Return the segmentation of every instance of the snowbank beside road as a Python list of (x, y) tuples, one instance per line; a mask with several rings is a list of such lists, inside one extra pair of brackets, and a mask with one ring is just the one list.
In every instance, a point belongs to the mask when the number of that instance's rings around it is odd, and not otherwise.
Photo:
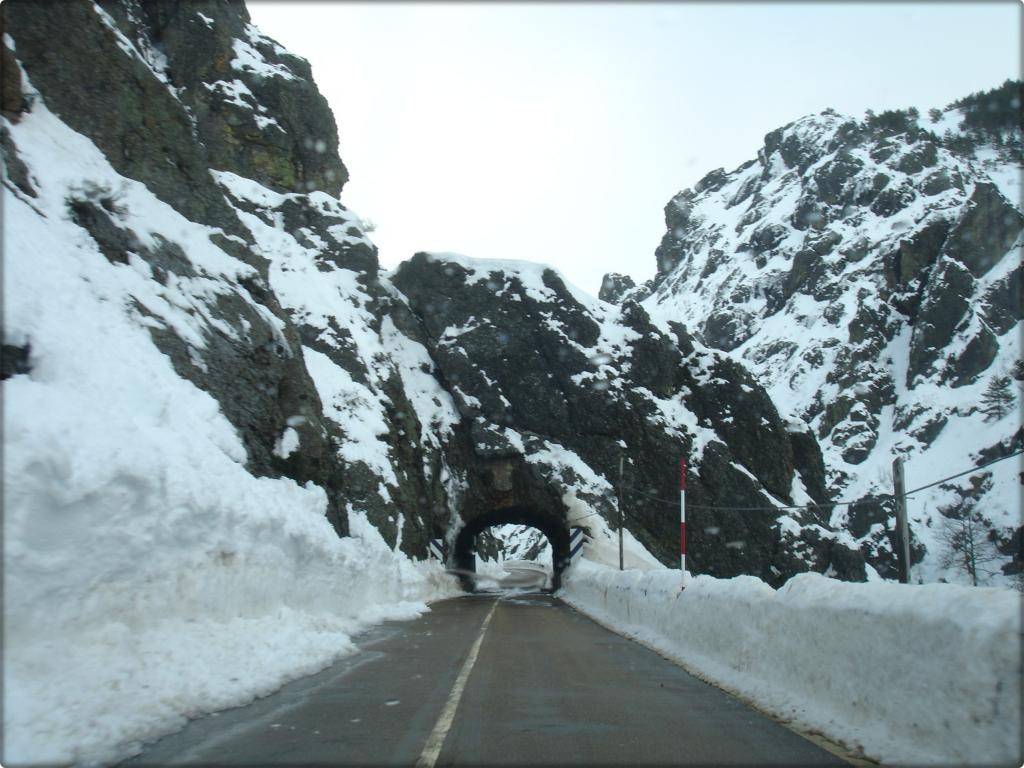
[(753, 701), (758, 706), (805, 730), (819, 732), (874, 759), (893, 764), (1021, 764), (1021, 596), (1017, 592), (942, 584), (846, 583), (807, 573), (793, 578), (777, 591), (752, 576), (722, 580), (698, 575), (681, 594), (678, 571), (614, 571), (583, 561), (569, 571), (560, 597), (596, 619), (672, 657), (706, 679)]
[[(213, 245), (207, 228), (186, 220), (138, 182), (117, 175), (98, 150), (37, 103), (15, 129), (21, 156), (31, 169), (37, 195), (30, 198), (4, 183), (4, 282), (4, 343), (30, 348), (30, 370), (3, 381), (3, 764), (110, 763), (205, 712), (244, 704), (297, 677), (318, 671), (354, 648), (351, 636), (371, 622), (416, 615), (427, 601), (459, 593), (457, 582), (436, 564), (416, 563), (393, 551), (359, 511), (348, 510), (352, 538), (340, 539), (326, 518), (327, 497), (324, 489), (285, 478), (256, 477), (246, 469), (247, 448), (212, 396), (177, 374), (170, 358), (155, 347), (150, 329), (170, 327), (199, 350), (213, 337), (211, 307), (254, 270)], [(143, 261), (110, 262), (68, 212), (68, 201), (100, 189), (113, 190), (109, 208), (142, 241), (180, 242), (189, 257), (185, 277), (156, 281)], [(229, 339), (238, 329), (220, 329)]]

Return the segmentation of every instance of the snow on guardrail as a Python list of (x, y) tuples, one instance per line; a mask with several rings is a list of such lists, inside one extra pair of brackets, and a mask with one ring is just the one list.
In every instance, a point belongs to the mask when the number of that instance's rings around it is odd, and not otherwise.
[(892, 764), (1021, 765), (1021, 593), (1001, 589), (971, 588), (948, 584), (845, 583), (811, 573), (796, 576), (777, 591), (753, 576), (726, 579), (698, 576), (680, 593), (678, 571), (617, 571), (582, 562), (569, 572), (560, 597), (599, 621), (658, 650), (704, 678), (743, 697), (799, 729), (819, 733), (873, 759)]

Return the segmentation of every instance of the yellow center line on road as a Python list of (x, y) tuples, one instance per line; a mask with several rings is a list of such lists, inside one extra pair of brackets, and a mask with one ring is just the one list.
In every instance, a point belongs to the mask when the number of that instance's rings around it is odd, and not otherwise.
[(445, 740), (453, 721), (467, 682), (478, 655), (486, 630), (499, 601), (496, 598), (483, 623), (479, 633), (461, 669), (446, 703), (420, 755), (415, 764), (416, 768), (433, 768), (438, 758)]

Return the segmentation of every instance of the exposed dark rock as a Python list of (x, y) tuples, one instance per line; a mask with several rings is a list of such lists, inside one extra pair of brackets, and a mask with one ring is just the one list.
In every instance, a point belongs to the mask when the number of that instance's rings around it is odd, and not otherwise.
[(781, 568), (788, 572), (799, 572), (816, 571), (826, 573), (836, 578), (847, 581), (866, 581), (865, 561), (862, 553), (851, 549), (835, 540), (834, 536), (820, 528), (811, 526), (802, 529), (799, 536), (787, 535), (783, 537), (784, 547), (780, 552), (776, 561), (776, 567)]
[[(805, 248), (795, 253), (790, 271), (787, 276), (784, 288), (784, 299), (788, 299), (800, 289), (813, 294), (821, 278), (829, 273), (829, 266), (821, 259), (821, 254), (813, 248)], [(830, 241), (824, 239), (825, 244)]]
[(0, 126), (0, 148), (5, 171), (8, 178), (21, 192), (30, 197), (37, 198), (38, 194), (31, 181), (29, 170), (20, 157), (16, 147), (6, 128)]
[(194, 221), (218, 227), (245, 238), (246, 234), (209, 175), (210, 164), (204, 149), (193, 137), (193, 123), (183, 105), (141, 60), (119, 49), (114, 31), (104, 24), (89, 1), (14, 0), (5, 4), (5, 29), (17, 40), (17, 58), (51, 110), (76, 131), (90, 137), (120, 174), (144, 182), (156, 195)]
[[(230, 254), (257, 268), (262, 276), (222, 282), (214, 295), (203, 298), (210, 320), (202, 348), (196, 348), (154, 317), (149, 328), (156, 346), (168, 355), (178, 374), (212, 395), (240, 436), (248, 455), (247, 467), (252, 474), (314, 482), (328, 492), (328, 518), (340, 535), (348, 532), (342, 492), (344, 476), (318, 395), (303, 362), (297, 332), (267, 284), (267, 261), (248, 246), (252, 239), (208, 171), (213, 162), (182, 99), (189, 91), (203, 89), (200, 82), (180, 79), (188, 68), (175, 69), (174, 46), (160, 37), (167, 25), (198, 17), (188, 3), (105, 2), (103, 11), (82, 0), (62, 2), (15, 0), (4, 5), (5, 30), (16, 40), (16, 56), (49, 108), (74, 130), (90, 138), (119, 173), (144, 183), (155, 195), (188, 218), (221, 230), (210, 239)], [(87, 184), (67, 198), (70, 218), (86, 230), (111, 264), (122, 265), (137, 257), (148, 265), (156, 282), (199, 276), (193, 262), (177, 243), (153, 233), (147, 246), (127, 224), (119, 190)], [(243, 26), (248, 18), (241, 3), (208, 4), (203, 9), (219, 16), (225, 30)], [(163, 48), (172, 69), (162, 71), (155, 61), (123, 51), (116, 34), (123, 34), (144, 52)], [(296, 430), (301, 448), (286, 456), (275, 450), (286, 428)], [(253, 169), (239, 166), (222, 166), (242, 175)], [(137, 302), (134, 311), (143, 316), (150, 314)], [(10, 169), (17, 156), (13, 152), (5, 158)]]
[[(193, 3), (179, 0), (155, 4), (140, 3), (140, 23), (149, 37), (160, 44), (168, 59), (172, 84), (180, 88), (182, 100), (192, 110), (201, 141), (206, 145), (211, 167), (235, 171), (279, 191), (323, 191), (336, 198), (349, 175), (338, 155), (338, 136), (335, 121), (324, 97), (317, 91), (308, 62), (288, 52), (249, 26), (249, 15), (242, 4), (205, 4), (202, 11), (212, 22), (201, 20)], [(250, 65), (233, 62), (239, 44), (253, 48), (266, 65)]]
[(922, 182), (920, 188), (923, 195), (930, 196), (934, 196), (953, 188), (963, 191), (963, 183), (962, 179), (958, 173), (942, 168), (940, 168), (926, 176)]
[(850, 344), (865, 345), (872, 351), (876, 352), (893, 336), (895, 329), (891, 316), (891, 311), (887, 305), (873, 306), (866, 301), (859, 304), (855, 315), (847, 327)]
[(1019, 427), (1012, 436), (986, 448), (978, 452), (977, 464), (983, 464), (1010, 455), (1024, 448), (1024, 427)]
[[(848, 508), (847, 527), (851, 534), (861, 542), (861, 556), (884, 578), (896, 580), (898, 576), (896, 552), (895, 508), (892, 497), (866, 497)], [(912, 565), (919, 562), (924, 558), (926, 550), (911, 530), (910, 552)]]
[(704, 268), (701, 273), (701, 278), (705, 278), (712, 274), (721, 266), (729, 262), (731, 257), (723, 251), (718, 249), (711, 249)]
[[(248, 297), (228, 293), (220, 298), (214, 310), (214, 317), (238, 331), (231, 337), (218, 333), (207, 334), (205, 349), (195, 350), (170, 330), (150, 329), (154, 342), (170, 359), (178, 373), (215, 397), (225, 415), (239, 433), (247, 452), (247, 467), (254, 475), (287, 476), (302, 484), (310, 480), (328, 491), (328, 518), (341, 536), (347, 534), (347, 520), (340, 504), (344, 474), (338, 461), (320, 400), (302, 360), (297, 334), (289, 323), (283, 333), (267, 323), (265, 317), (256, 311)], [(275, 450), (286, 428), (295, 429), (301, 449), (284, 458)], [(273, 294), (267, 292), (265, 307), (278, 317), (285, 316)]]
[[(339, 243), (337, 239), (331, 235), (323, 236), (333, 227), (346, 228), (350, 227), (349, 220), (341, 217), (334, 211), (326, 211), (309, 204), (306, 198), (285, 200), (280, 209), (284, 228), (300, 242), (310, 247), (320, 248), (320, 260), (341, 268), (352, 270), (366, 276), (371, 281), (376, 277), (379, 267), (376, 249), (360, 240), (348, 243)], [(310, 240), (309, 235), (317, 236), (316, 242)], [(361, 232), (356, 230), (355, 234), (361, 236)]]
[(986, 371), (995, 359), (1000, 349), (999, 343), (993, 332), (983, 325), (979, 325), (975, 333), (971, 335), (960, 354), (947, 357), (947, 364), (943, 376), (943, 381), (949, 381), (953, 387), (965, 386), (976, 382), (981, 374)]
[(721, 310), (709, 314), (704, 325), (703, 339), (709, 346), (726, 351), (734, 349), (745, 341), (748, 335), (746, 327), (742, 322), (740, 313)]
[(1001, 335), (1014, 328), (1024, 317), (1024, 309), (1022, 309), (1022, 298), (1024, 298), (1024, 266), (1018, 265), (1009, 274), (995, 282), (989, 287), (983, 297), (984, 312), (987, 323), (997, 335)]
[(906, 174), (913, 175), (919, 173), (925, 169), (935, 166), (938, 160), (937, 146), (931, 141), (923, 141), (915, 144), (903, 154), (896, 168)]
[[(808, 569), (852, 580), (866, 579), (865, 560), (886, 576), (894, 574), (890, 501), (869, 498), (846, 515), (858, 551), (833, 529), (829, 479), (814, 432), (784, 418), (746, 364), (785, 367), (795, 386), (824, 385), (797, 409), (847, 464), (863, 463), (877, 450), (881, 413), (894, 404), (899, 425), (926, 446), (956, 413), (909, 409), (897, 399), (891, 341), (912, 325), (908, 380), (924, 375), (955, 387), (976, 380), (997, 358), (1000, 338), (1021, 320), (1021, 268), (991, 283), (979, 303), (978, 284), (1020, 236), (1024, 218), (968, 165), (951, 165), (948, 149), (904, 112), (887, 112), (860, 122), (825, 112), (769, 133), (759, 158), (730, 173), (718, 168), (668, 202), (655, 279), (638, 288), (625, 275), (607, 275), (599, 305), (574, 295), (554, 271), (515, 271), (418, 254), (387, 278), (360, 222), (335, 200), (347, 179), (333, 118), (307, 64), (254, 30), (242, 3), (139, 0), (9, 0), (0, 13), (17, 46), (2, 45), (3, 113), (13, 123), (33, 107), (23, 90), (22, 68), (50, 110), (96, 145), (120, 174), (139, 181), (186, 218), (216, 229), (209, 242), (254, 269), (235, 278), (208, 275), (173, 236), (133, 231), (118, 190), (88, 186), (67, 197), (68, 216), (90, 236), (114, 273), (131, 265), (164, 287), (203, 279), (201, 342), (185, 338), (137, 301), (126, 308), (140, 316), (178, 374), (213, 396), (245, 445), (249, 472), (322, 486), (328, 497), (328, 517), (339, 534), (347, 533), (347, 505), (364, 512), (390, 545), (422, 558), (429, 538), (448, 535), (458, 564), (468, 562), (472, 550), (498, 554), (485, 528), (499, 521), (535, 525), (549, 537), (560, 569), (575, 502), (616, 524), (613, 486), (624, 463), (623, 505), (627, 529), (666, 565), (676, 563), (675, 481), (680, 457), (690, 461), (691, 569), (719, 576), (755, 574), (775, 584)], [(355, 428), (320, 400), (305, 356), (325, 362), (374, 397), (388, 472), (343, 452)], [(321, 276), (337, 291), (338, 314), (308, 310), (271, 279), (294, 266), (257, 247), (242, 212), (290, 236), (303, 248), (311, 280)], [(423, 423), (403, 368), (388, 356), (386, 339), (415, 347), (419, 375), (446, 398), (445, 428)], [(639, 301), (657, 291), (697, 292), (713, 286), (707, 310), (687, 328), (652, 317)], [(755, 337), (767, 319), (808, 329), (825, 324), (839, 334), (808, 345), (786, 337), (743, 347), (743, 364), (699, 343), (729, 352)], [(25, 202), (38, 187), (7, 130), (0, 134), (8, 185)], [(3, 378), (30, 372), (28, 344), (3, 347)], [(231, 173), (280, 193), (264, 206), (232, 182)], [(774, 504), (794, 501), (798, 477), (816, 504), (780, 515)], [(299, 448), (281, 449), (285, 430), (294, 430)], [(727, 227), (716, 212), (739, 206)], [(859, 285), (852, 304), (844, 280)], [(702, 207), (718, 193), (715, 211)]]
[(0, 380), (5, 380), (15, 375), (31, 373), (31, 366), (30, 362), (31, 348), (30, 344), (21, 345), (3, 344), (0, 350)]
[(751, 237), (749, 243), (751, 250), (756, 254), (770, 251), (776, 247), (788, 233), (787, 229), (781, 225), (775, 224), (769, 224), (755, 231)]
[[(977, 409), (956, 390), (992, 373), (1007, 350), (1006, 337), (1022, 319), (1022, 272), (1015, 247), (1024, 228), (1024, 218), (992, 182), (1021, 162), (1022, 139), (1019, 106), (1020, 83), (1012, 83), (964, 103), (963, 121), (978, 124), (978, 129), (951, 129), (943, 139), (921, 127), (915, 110), (889, 110), (852, 121), (828, 111), (801, 119), (766, 135), (757, 160), (675, 196), (666, 212), (670, 227), (661, 243), (655, 291), (645, 305), (664, 322), (678, 312), (697, 339), (752, 366), (773, 393), (782, 393), (780, 404), (800, 415), (837, 460), (828, 469), (831, 491), (877, 472), (893, 445), (879, 436), (894, 433), (898, 448), (922, 456), (948, 427)], [(799, 521), (800, 531), (786, 542), (793, 568), (806, 560), (823, 563), (829, 537), (810, 535), (810, 522)], [(865, 556), (884, 574), (893, 574), (889, 533), (859, 533)], [(944, 392), (916, 410), (923, 382)], [(722, 227), (722, 211), (736, 207), (729, 226)], [(801, 477), (817, 474), (803, 461)]]
[(964, 214), (950, 233), (943, 252), (966, 266), (975, 277), (981, 277), (1008, 252), (1024, 227), (1024, 217), (999, 192), (993, 184), (980, 182), (975, 187)]
[[(704, 386), (694, 387), (689, 403), (698, 419), (713, 425), (716, 432), (729, 447), (735, 458), (754, 474), (776, 498), (789, 501), (793, 477), (794, 458), (790, 436), (769, 397), (748, 372), (729, 359), (723, 357), (712, 364), (709, 381)], [(809, 452), (813, 455), (813, 449), (806, 445)], [(804, 457), (813, 462), (813, 456)]]
[(1010, 556), (1010, 561), (1002, 566), (1002, 573), (1020, 578), (1024, 575), (1024, 525), (1017, 527), (1009, 538), (998, 542), (998, 548), (1001, 554)]
[(891, 498), (883, 497), (879, 498), (866, 498), (848, 506), (847, 529), (855, 538), (860, 539), (866, 536), (873, 526), (880, 525), (884, 527), (889, 519), (895, 516), (895, 508)]
[(834, 158), (816, 170), (814, 176), (820, 198), (824, 202), (831, 205), (843, 205), (851, 202), (846, 191), (848, 183), (862, 170), (864, 163), (845, 151), (839, 151)]
[(608, 273), (603, 278), (598, 298), (604, 301), (615, 304), (620, 303), (626, 293), (632, 291), (635, 287), (635, 283), (630, 276), (617, 273)]
[(98, 199), (91, 195), (84, 195), (81, 197), (69, 199), (67, 203), (72, 220), (90, 234), (105, 257), (112, 263), (128, 264), (129, 253), (144, 250), (133, 231), (115, 226), (110, 215), (115, 212), (113, 198), (106, 196)]
[(716, 191), (726, 184), (728, 180), (728, 176), (723, 168), (718, 168), (708, 173), (694, 185), (694, 192), (699, 193), (703, 192), (707, 190)]
[(948, 418), (943, 414), (933, 414), (921, 424), (910, 431), (911, 435), (925, 445), (930, 445), (938, 436), (948, 422)]
[(896, 187), (888, 186), (879, 192), (869, 207), (872, 212), (880, 216), (889, 217), (905, 209), (915, 199), (916, 194), (912, 186), (908, 182)]
[(799, 472), (805, 487), (809, 495), (818, 502), (827, 503), (829, 495), (826, 486), (826, 471), (820, 448), (812, 433), (809, 429), (802, 429), (796, 430), (787, 428), (795, 468)]
[(889, 284), (895, 286), (905, 285), (926, 275), (929, 268), (937, 262), (950, 229), (950, 223), (945, 218), (935, 218), (909, 237), (901, 240), (896, 250), (891, 256), (892, 271)]
[(912, 334), (906, 383), (911, 384), (916, 376), (926, 374), (940, 358), (943, 350), (953, 337), (969, 309), (969, 299), (973, 295), (974, 281), (970, 273), (960, 262), (949, 259), (943, 261), (931, 278)]
[[(5, 117), (13, 122), (17, 122), (20, 118), (20, 114), (26, 110), (28, 106), (23, 89), (21, 73), (14, 52), (8, 47), (4, 38), (7, 30), (5, 5), (0, 11), (0, 112)], [(8, 152), (5, 146), (4, 151)]]
[[(673, 341), (656, 329), (637, 302), (626, 300), (616, 322), (633, 333), (627, 355), (589, 352), (600, 336), (590, 309), (579, 304), (552, 272), (542, 274), (546, 295), (524, 285), (519, 276), (480, 264), (472, 277), (464, 266), (422, 253), (399, 266), (393, 279), (426, 329), (427, 345), (444, 381), (462, 397), (473, 424), (470, 433), (473, 454), (463, 454), (466, 477), (478, 476), (480, 461), (513, 460), (521, 449), (528, 460), (542, 446), (556, 444), (574, 452), (604, 478), (616, 478), (619, 456), (625, 456), (627, 527), (662, 562), (675, 563), (677, 527), (658, 498), (671, 497), (679, 457), (691, 455), (690, 438), (665, 426), (656, 397), (681, 401), (702, 421), (714, 427), (722, 441), (709, 445), (693, 468), (689, 494), (697, 506), (765, 506), (765, 491), (780, 499), (789, 499), (795, 462), (790, 436), (766, 393), (740, 366), (723, 358), (702, 359), (685, 329), (678, 327)], [(774, 580), (788, 573), (772, 519), (711, 510), (694, 513), (694, 571), (729, 575), (755, 573)], [(821, 468), (821, 458), (812, 439), (803, 446), (802, 465)], [(819, 477), (807, 480), (810, 492), (825, 495)], [(508, 439), (508, 427), (523, 443)]]
[(778, 151), (786, 166), (803, 174), (809, 166), (820, 160), (825, 148), (805, 139), (799, 132), (792, 130), (794, 124), (789, 124), (766, 135), (764, 139), (763, 157), (767, 160), (774, 152)]

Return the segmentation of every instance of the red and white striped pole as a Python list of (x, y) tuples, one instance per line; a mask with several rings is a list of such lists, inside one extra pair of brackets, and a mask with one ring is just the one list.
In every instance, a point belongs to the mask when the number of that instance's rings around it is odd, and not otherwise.
[(686, 527), (685, 504), (686, 476), (686, 459), (681, 457), (680, 462), (680, 561), (682, 585), (684, 588), (686, 584)]

